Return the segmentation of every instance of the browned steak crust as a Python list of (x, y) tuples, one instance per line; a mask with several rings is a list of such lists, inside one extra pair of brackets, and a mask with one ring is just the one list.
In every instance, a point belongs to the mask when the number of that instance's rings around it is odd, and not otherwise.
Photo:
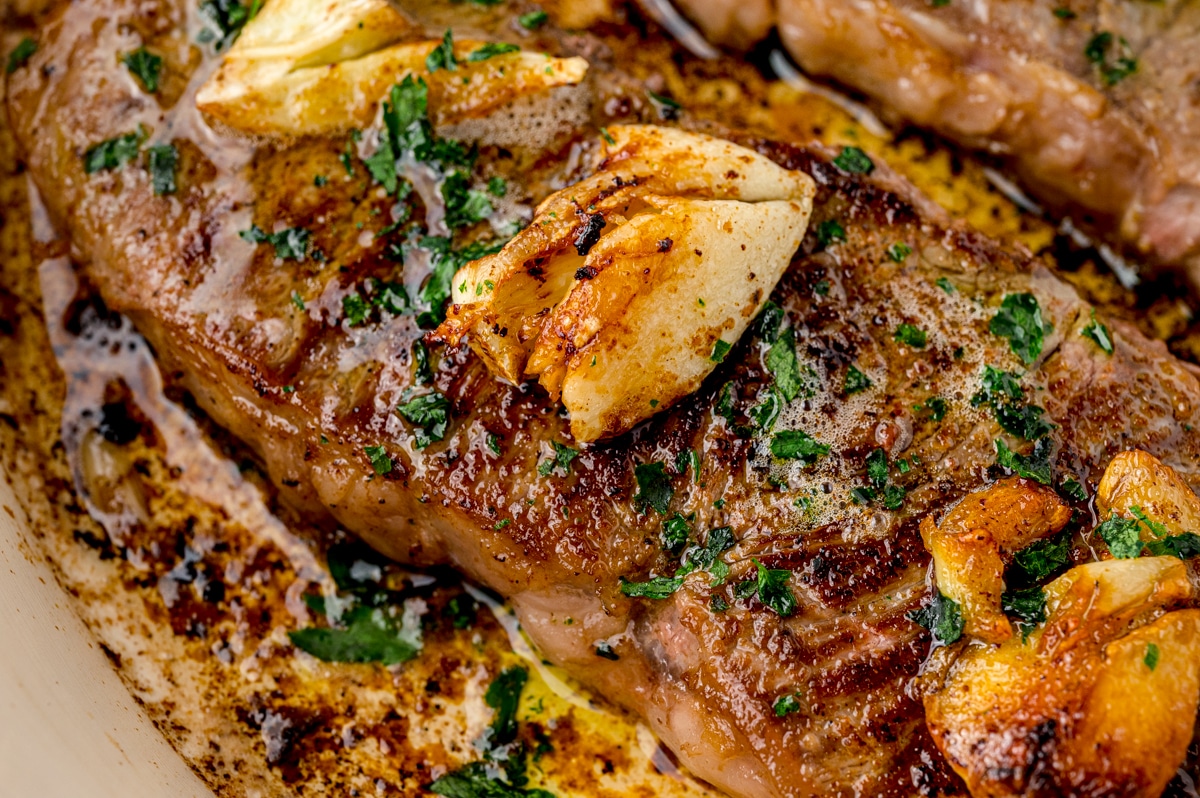
[[(165, 369), (190, 389), (205, 410), (252, 445), (298, 507), (334, 518), (391, 556), (419, 565), (449, 562), (512, 600), (527, 631), (548, 655), (604, 695), (642, 715), (693, 771), (737, 795), (902, 794), (957, 787), (925, 733), (920, 704), (910, 686), (930, 641), (905, 615), (925, 594), (927, 560), (915, 523), (996, 476), (994, 439), (1003, 435), (989, 411), (971, 404), (984, 365), (1025, 370), (988, 324), (1003, 295), (1031, 290), (1054, 328), (1024, 381), (1055, 424), (1056, 480), (1094, 482), (1113, 453), (1136, 444), (1160, 457), (1200, 484), (1200, 385), (1192, 371), (1128, 327), (1117, 327), (1112, 357), (1079, 334), (1090, 312), (1071, 289), (1022, 253), (950, 224), (880, 181), (844, 174), (821, 148), (757, 145), (781, 164), (811, 173), (820, 188), (810, 235), (774, 296), (794, 329), (806, 387), (778, 424), (807, 431), (833, 449), (810, 470), (774, 462), (748, 416), (771, 380), (763, 365), (770, 344), (749, 333), (695, 396), (626, 436), (582, 450), (569, 469), (538, 473), (554, 442), (572, 446), (565, 420), (538, 389), (500, 384), (466, 349), (434, 351), (433, 386), (451, 401), (451, 422), (445, 439), (420, 451), (396, 409), (414, 385), (413, 346), (424, 333), (410, 314), (350, 327), (340, 317), (342, 299), (368, 278), (420, 280), (429, 261), (411, 251), (404, 265), (389, 257), (386, 240), (370, 237), (392, 205), (358, 173), (343, 180), (342, 139), (254, 145), (205, 129), (182, 88), (197, 59), (180, 30), (187, 11), (173, 4), (108, 2), (69, 6), (47, 32), (30, 66), (14, 76), (10, 108), (34, 178), (54, 218), (70, 233), (79, 261), (111, 307), (130, 316), (155, 347)], [(671, 573), (675, 563), (660, 541), (664, 517), (686, 515), (700, 544), (728, 526), (736, 542), (725, 556), (732, 573), (722, 584), (698, 570), (667, 600), (626, 598), (619, 581)], [(141, 162), (87, 176), (81, 155), (94, 144), (140, 124), (181, 151), (178, 194), (156, 197)], [(527, 200), (538, 201), (563, 174), (566, 146), (557, 153), (484, 151), (484, 168), (509, 177)], [(161, 108), (126, 79), (113, 55), (137, 40), (132, 29), (164, 49), (176, 90)], [(325, 260), (277, 261), (270, 247), (246, 244), (238, 231), (277, 222), (308, 227)], [(851, 490), (866, 484), (864, 458), (879, 446), (909, 467), (888, 477), (908, 492), (900, 510), (854, 501)], [(796, 609), (787, 619), (739, 588), (759, 567), (790, 569)], [(660, 462), (672, 490), (665, 514), (639, 503), (635, 466)], [(899, 324), (917, 325), (929, 338), (922, 348), (895, 339)], [(364, 448), (384, 445), (393, 468), (376, 475)], [(597, 97), (626, 90), (616, 72), (598, 75)], [(850, 366), (868, 375), (870, 389), (846, 392)], [(834, 219), (845, 236), (821, 241), (816, 230)], [(779, 718), (773, 703), (796, 695), (798, 710)], [(899, 262), (888, 251), (898, 243), (913, 250)], [(595, 131), (579, 130), (575, 142), (586, 149)], [(934, 397), (946, 402), (945, 416), (928, 412)]]

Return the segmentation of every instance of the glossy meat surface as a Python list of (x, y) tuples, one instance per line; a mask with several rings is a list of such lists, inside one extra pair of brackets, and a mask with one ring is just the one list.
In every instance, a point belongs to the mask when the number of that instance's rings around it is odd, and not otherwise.
[(1200, 271), (1200, 111), (1194, 83), (1200, 64), (1200, 6), (1181, 0), (1158, 3), (1027, 0), (983, 0), (932, 5), (924, 0), (780, 0), (771, 8), (746, 8), (742, 19), (731, 17), (721, 4), (682, 2), (681, 8), (717, 41), (737, 47), (775, 22), (784, 46), (807, 73), (836, 81), (868, 96), (892, 118), (933, 129), (953, 141), (1006, 158), (1039, 201), (1150, 262), (1186, 268), (1195, 280)]
[[(1089, 310), (1070, 289), (1024, 255), (949, 224), (879, 167), (876, 179), (848, 175), (829, 163), (835, 152), (748, 141), (783, 165), (808, 172), (819, 186), (811, 231), (774, 296), (794, 331), (807, 388), (781, 415), (775, 429), (803, 429), (832, 449), (810, 469), (770, 458), (767, 437), (750, 430), (749, 411), (767, 390), (766, 342), (749, 332), (697, 394), (629, 435), (581, 450), (568, 469), (538, 470), (560, 444), (573, 447), (566, 420), (537, 388), (499, 383), (467, 349), (433, 349), (433, 386), (450, 400), (451, 418), (445, 439), (418, 450), (411, 426), (394, 411), (415, 384), (414, 344), (425, 333), (408, 314), (352, 325), (340, 316), (344, 298), (371, 277), (421, 285), (430, 266), (419, 246), (400, 264), (384, 255), (386, 240), (362, 233), (383, 227), (392, 202), (367, 184), (362, 168), (343, 180), (344, 138), (253, 145), (207, 128), (189, 103), (195, 56), (181, 30), (188, 12), (178, 5), (99, 4), (68, 7), (13, 83), (10, 108), (35, 181), (110, 308), (127, 314), (154, 345), (166, 373), (189, 388), (205, 411), (252, 445), (291, 500), (315, 516), (328, 514), (395, 558), (420, 565), (448, 562), (509, 598), (542, 651), (605, 696), (641, 715), (696, 774), (737, 795), (908, 794), (914, 787), (954, 789), (953, 777), (930, 742), (911, 682), (928, 648), (928, 636), (905, 618), (926, 592), (927, 562), (916, 523), (995, 477), (995, 419), (970, 403), (984, 365), (1025, 370), (987, 324), (1004, 294), (1033, 291), (1054, 328), (1026, 379), (1055, 423), (1058, 475), (1095, 480), (1111, 455), (1136, 443), (1178, 468), (1193, 485), (1200, 479), (1200, 385), (1191, 370), (1128, 327), (1114, 325), (1117, 351), (1110, 358), (1080, 334)], [(714, 530), (730, 527), (729, 579), (714, 588), (710, 574), (698, 570), (667, 600), (625, 597), (619, 581), (672, 573), (675, 562), (660, 543), (663, 521), (676, 511), (690, 517), (694, 541), (708, 543)], [(142, 165), (87, 175), (81, 155), (98, 142), (134, 129), (141, 123), (180, 150), (179, 192), (158, 198)], [(535, 202), (572, 178), (570, 148), (596, 146), (596, 129), (584, 125), (549, 153), (483, 148), (481, 167), (505, 176), (523, 201)], [(867, 482), (865, 457), (878, 447), (914, 465), (889, 477), (908, 490), (901, 510), (854, 503), (851, 491)], [(140, 94), (113, 57), (140, 38), (172, 54), (161, 102)], [(238, 236), (251, 226), (305, 225), (326, 260), (282, 261)], [(604, 59), (595, 59), (594, 114), (599, 125), (625, 120), (621, 95), (641, 89)], [(785, 618), (736, 586), (757, 576), (759, 567), (787, 570), (796, 608)], [(662, 513), (637, 500), (636, 466), (661, 463), (671, 489)], [(921, 326), (929, 344), (914, 348), (894, 340), (900, 324)], [(843, 226), (846, 240), (820, 242), (815, 230), (831, 219)], [(848, 396), (844, 383), (853, 364), (872, 386)], [(392, 469), (380, 475), (365, 449), (384, 446)], [(935, 396), (948, 404), (940, 422), (916, 409)], [(779, 717), (775, 703), (797, 695), (798, 710)], [(899, 242), (912, 250), (898, 262), (888, 251)], [(568, 40), (563, 51), (598, 42)], [(714, 612), (714, 595), (730, 606)]]

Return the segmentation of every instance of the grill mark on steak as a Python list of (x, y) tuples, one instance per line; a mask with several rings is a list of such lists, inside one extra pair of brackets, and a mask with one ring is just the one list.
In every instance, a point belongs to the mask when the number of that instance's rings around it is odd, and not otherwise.
[[(748, 337), (696, 394), (622, 438), (582, 450), (567, 476), (536, 474), (552, 440), (569, 442), (565, 420), (537, 389), (499, 384), (466, 348), (437, 352), (433, 385), (451, 401), (454, 421), (445, 441), (418, 452), (393, 409), (413, 380), (408, 353), (422, 332), (408, 316), (352, 329), (332, 323), (349, 286), (397, 271), (378, 246), (358, 247), (356, 223), (388, 203), (358, 181), (330, 181), (325, 195), (309, 186), (313, 173), (338, 174), (342, 141), (308, 140), (260, 148), (243, 172), (202, 153), (179, 174), (180, 197), (156, 198), (136, 163), (100, 180), (85, 177), (79, 155), (88, 145), (135, 126), (146, 110), (129, 100), (113, 52), (94, 52), (93, 26), (117, 26), (139, 11), (121, 0), (88, 6), (70, 6), (36, 57), (64, 65), (52, 75), (30, 69), (13, 80), (11, 112), (33, 176), (110, 307), (130, 316), (206, 411), (253, 446), (290, 501), (315, 517), (330, 515), (393, 557), (423, 566), (448, 562), (511, 599), (527, 631), (549, 657), (609, 698), (639, 713), (695, 773), (738, 795), (903, 795), (919, 780), (931, 791), (955, 789), (955, 780), (930, 743), (909, 685), (929, 645), (928, 635), (903, 618), (924, 595), (927, 558), (913, 530), (916, 518), (946, 507), (993, 476), (995, 421), (968, 403), (984, 362), (1016, 368), (1005, 341), (986, 333), (987, 312), (1005, 292), (1034, 290), (1056, 328), (1028, 379), (1060, 430), (1059, 464), (1087, 479), (1118, 449), (1135, 444), (1171, 462), (1194, 486), (1200, 479), (1200, 436), (1196, 435), (1200, 385), (1192, 372), (1131, 329), (1115, 325), (1118, 350), (1109, 359), (1071, 327), (1086, 309), (1072, 291), (1021, 252), (950, 222), (880, 165), (872, 180), (841, 174), (824, 148), (753, 143), (780, 163), (810, 173), (820, 186), (812, 223), (840, 219), (847, 239), (823, 249), (811, 233), (774, 296), (798, 331), (801, 357), (826, 389), (792, 407), (787, 418), (837, 446), (811, 473), (779, 468), (766, 457), (763, 439), (744, 436), (713, 411), (723, 386), (732, 384), (743, 416), (763, 383), (763, 344)], [(661, 517), (635, 507), (634, 465), (654, 461), (671, 465), (687, 449), (704, 452), (701, 474), (672, 475), (674, 512), (694, 513), (697, 533), (728, 524), (735, 532), (726, 612), (711, 612), (709, 575), (697, 571), (668, 601), (630, 600), (620, 594), (617, 580), (670, 572), (674, 564), (657, 543)], [(850, 504), (845, 493), (865, 480), (862, 458), (883, 441), (892, 457), (917, 455), (922, 467), (897, 478), (909, 491), (898, 513)], [(252, 212), (258, 221), (326, 219), (312, 237), (327, 261), (277, 262), (268, 246), (252, 249), (237, 242)], [(754, 561), (796, 569), (797, 613), (784, 620), (753, 598), (736, 600), (731, 586), (754, 576)], [(850, 359), (872, 372), (872, 391), (848, 398), (835, 392)], [(900, 319), (919, 323), (931, 336), (923, 351), (898, 347), (891, 334)], [(940, 424), (914, 417), (912, 406), (934, 395), (945, 396), (955, 408)], [(388, 443), (394, 472), (376, 479), (362, 447)], [(565, 176), (544, 165), (512, 181), (531, 190)], [(781, 719), (771, 709), (776, 697), (799, 690), (802, 710)], [(799, 513), (792, 500), (803, 493), (821, 503), (813, 518)], [(915, 254), (895, 264), (886, 249), (906, 241)], [(595, 656), (598, 641), (609, 641), (620, 660)], [(503, 153), (483, 152), (498, 169), (515, 166)], [(301, 313), (289, 299), (300, 288), (312, 299)], [(955, 282), (955, 296), (933, 285), (939, 275)], [(486, 447), (488, 433), (501, 437), (501, 455)], [(623, 77), (599, 75), (617, 93)], [(153, 120), (168, 130), (178, 114)]]

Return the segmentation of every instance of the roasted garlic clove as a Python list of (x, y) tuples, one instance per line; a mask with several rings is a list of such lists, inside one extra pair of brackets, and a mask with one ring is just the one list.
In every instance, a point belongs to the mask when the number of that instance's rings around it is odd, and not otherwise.
[(1114, 514), (1133, 519), (1133, 508), (1136, 508), (1148, 518), (1163, 525), (1172, 535), (1200, 531), (1200, 500), (1175, 471), (1145, 451), (1126, 451), (1115, 456), (1105, 471), (1097, 490), (1096, 506), (1101, 518), (1106, 519)]
[(584, 58), (557, 58), (514, 50), (471, 60), (488, 43), (469, 39), (452, 43), (455, 66), (430, 72), (425, 61), (444, 41), (412, 41), (424, 33), (385, 0), (272, 0), (248, 23), (214, 75), (197, 91), (196, 104), (204, 114), (236, 129), (255, 134), (296, 136), (336, 132), (369, 126), (387, 89), (409, 75), (419, 76), (428, 84), (430, 116), (439, 125), (483, 116), (517, 98), (582, 81), (588, 67)]
[(1191, 740), (1200, 692), (1200, 609), (1173, 609), (1196, 600), (1184, 564), (1174, 558), (1164, 557), (1092, 563), (1074, 568), (1046, 588), (1048, 621), (1026, 640), (1015, 637), (998, 646), (967, 644), (937, 651), (924, 678), (926, 719), (934, 741), (975, 797), (1038, 794), (1093, 796), (1119, 794), (1158, 795), (1173, 775)]
[(500, 252), (467, 265), (454, 277), (454, 302), (437, 337), (455, 345), (465, 337), (495, 373), (515, 383), (535, 376), (554, 397), (562, 396), (575, 438), (585, 442), (615, 436), (693, 392), (754, 318), (795, 254), (807, 226), (814, 189), (810, 177), (784, 169), (751, 150), (706, 135), (650, 126), (612, 127), (594, 175), (549, 197), (539, 207), (533, 222)]
[(968, 495), (937, 525), (927, 516), (920, 525), (921, 536), (932, 555), (939, 590), (961, 606), (966, 633), (994, 644), (1012, 637), (1012, 625), (1001, 608), (1004, 589), (1004, 556), (1062, 529), (1071, 518), (1071, 511), (1052, 490), (1029, 480), (1014, 477), (1000, 481), (984, 490)]

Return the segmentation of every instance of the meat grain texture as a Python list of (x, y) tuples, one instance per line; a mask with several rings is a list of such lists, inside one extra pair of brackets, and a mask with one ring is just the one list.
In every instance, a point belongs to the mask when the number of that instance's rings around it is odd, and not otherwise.
[(1183, 267), (1195, 282), (1200, 274), (1200, 117), (1195, 83), (1200, 65), (1200, 7), (1184, 0), (1157, 3), (1012, 0), (931, 4), (925, 0), (791, 0), (734, 4), (683, 1), (679, 5), (713, 41), (739, 48), (758, 41), (777, 25), (781, 42), (807, 73), (837, 82), (867, 96), (893, 120), (930, 128), (954, 142), (1004, 158), (1036, 197), (1052, 209), (1152, 264)]
[[(809, 467), (774, 459), (748, 413), (771, 391), (764, 363), (773, 335), (748, 333), (697, 393), (640, 428), (606, 443), (579, 448), (569, 437), (568, 423), (539, 389), (498, 382), (467, 348), (432, 350), (432, 381), (421, 385), (413, 345), (426, 334), (412, 315), (374, 316), (357, 325), (342, 317), (343, 299), (373, 278), (419, 284), (429, 263), (416, 247), (401, 266), (371, 232), (384, 226), (394, 200), (342, 166), (345, 137), (250, 143), (206, 126), (190, 104), (197, 73), (211, 66), (185, 38), (190, 9), (169, 2), (70, 4), (43, 32), (38, 53), (11, 79), (10, 112), (34, 181), (109, 307), (130, 317), (156, 350), (165, 373), (188, 389), (207, 413), (251, 445), (290, 501), (314, 518), (331, 516), (388, 555), (417, 567), (447, 563), (510, 599), (525, 629), (545, 654), (597, 692), (642, 717), (694, 773), (737, 796), (888, 795), (961, 788), (930, 740), (912, 683), (929, 648), (929, 636), (905, 617), (926, 596), (928, 561), (917, 530), (919, 520), (996, 478), (994, 439), (1005, 436), (987, 410), (970, 404), (985, 364), (1018, 371), (1053, 423), (1055, 478), (1094, 483), (1113, 454), (1136, 445), (1159, 456), (1196, 488), (1200, 480), (1200, 385), (1194, 371), (1126, 325), (1112, 323), (1116, 346), (1111, 357), (1081, 334), (1091, 308), (1027, 254), (954, 224), (878, 165), (875, 178), (845, 173), (825, 149), (741, 139), (785, 166), (811, 174), (818, 188), (810, 233), (773, 296), (794, 336), (804, 388), (776, 421), (776, 430), (804, 430), (832, 449)], [(570, 149), (594, 147), (599, 133), (583, 124), (545, 152), (483, 148), (479, 169), (506, 177), (518, 200), (533, 203), (574, 178)], [(675, 572), (676, 561), (660, 540), (665, 519), (681, 513), (701, 546), (729, 527), (728, 579), (697, 569), (666, 599), (628, 598), (619, 585)], [(136, 130), (141, 124), (153, 143), (173, 142), (180, 153), (177, 193), (156, 197), (143, 160), (86, 175), (83, 155), (97, 143)], [(1025, 366), (987, 326), (1003, 296), (1032, 291), (1053, 328), (1036, 362)], [(592, 59), (595, 125), (635, 120), (618, 98), (643, 89), (600, 56)], [(433, 389), (448, 398), (451, 416), (445, 438), (422, 449), (395, 407)], [(868, 483), (864, 458), (878, 447), (910, 468), (888, 475), (908, 492), (899, 510), (853, 500), (852, 490)], [(304, 226), (324, 258), (285, 259), (238, 236), (254, 223), (265, 231)], [(164, 88), (156, 97), (142, 93), (115, 56), (143, 42), (167, 54)], [(764, 569), (785, 569), (795, 608), (785, 616), (760, 591), (740, 589)], [(666, 484), (651, 501), (635, 469), (660, 463)], [(556, 444), (582, 449), (568, 467), (542, 468)], [(928, 341), (920, 347), (895, 340), (901, 323), (922, 328)], [(382, 474), (365, 449), (382, 445), (392, 466)], [(852, 365), (871, 382), (864, 390), (845, 390)], [(557, 46), (601, 51), (594, 42), (573, 36)], [(842, 225), (843, 239), (816, 234), (829, 220)], [(947, 403), (944, 418), (923, 410), (935, 396)], [(780, 717), (775, 702), (789, 695), (796, 708)]]

